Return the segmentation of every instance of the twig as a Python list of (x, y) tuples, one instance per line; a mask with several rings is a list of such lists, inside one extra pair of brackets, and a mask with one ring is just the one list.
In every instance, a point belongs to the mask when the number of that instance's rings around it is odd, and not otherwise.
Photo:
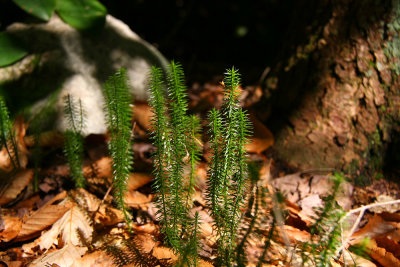
[(359, 212), (359, 214), (357, 218), (350, 231), (345, 240), (336, 252), (335, 255), (338, 256), (345, 247), (346, 247), (355, 231), (359, 225), (361, 220), (364, 215), (366, 210), (376, 207), (381, 206), (385, 206), (389, 205), (400, 204), (400, 199), (398, 200), (389, 201), (385, 202), (375, 203), (367, 205), (354, 209), (353, 209), (346, 213), (346, 215), (342, 218), (340, 223), (342, 224), (344, 219), (348, 217), (349, 215), (354, 214)]

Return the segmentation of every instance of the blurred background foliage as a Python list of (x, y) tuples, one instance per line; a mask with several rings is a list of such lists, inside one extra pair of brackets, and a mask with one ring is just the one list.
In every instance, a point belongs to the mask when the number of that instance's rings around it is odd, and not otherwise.
[[(128, 24), (134, 32), (157, 47), (167, 58), (178, 60), (184, 65), (189, 83), (196, 82), (207, 82), (214, 75), (223, 73), (227, 66), (234, 65), (239, 68), (243, 75), (245, 85), (256, 83), (264, 70), (276, 57), (279, 49), (285, 41), (285, 36), (293, 10), (293, 0), (282, 1), (276, 0), (256, 0), (250, 1), (240, 0), (236, 1), (160, 0), (99, 0), (107, 9), (108, 13)], [(4, 30), (9, 25), (16, 21), (29, 22), (40, 22), (41, 20), (27, 13), (10, 0), (0, 0), (0, 30)]]

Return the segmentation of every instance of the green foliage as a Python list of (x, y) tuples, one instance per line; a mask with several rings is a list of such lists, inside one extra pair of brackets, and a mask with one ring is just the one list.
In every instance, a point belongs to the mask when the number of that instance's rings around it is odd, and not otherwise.
[[(154, 187), (158, 194), (157, 202), (158, 210), (157, 214), (167, 241), (181, 256), (181, 264), (194, 265), (196, 261), (188, 260), (197, 258), (197, 231), (198, 218), (190, 219), (188, 215), (192, 202), (191, 197), (194, 192), (195, 182), (195, 169), (200, 153), (200, 123), (198, 118), (194, 116), (187, 116), (187, 103), (184, 82), (184, 75), (180, 65), (172, 62), (169, 67), (166, 83), (161, 69), (153, 67), (151, 71), (150, 89), (151, 93), (150, 104), (154, 113), (152, 124), (153, 129), (152, 138), (157, 150), (153, 157), (155, 166), (154, 173), (156, 179)], [(219, 265), (231, 265), (235, 244), (237, 240), (236, 235), (241, 215), (240, 209), (244, 203), (247, 175), (246, 155), (244, 146), (250, 133), (250, 124), (246, 114), (239, 105), (239, 87), (240, 77), (236, 69), (232, 68), (226, 72), (224, 105), (221, 111), (214, 109), (209, 113), (211, 142), (213, 154), (210, 166), (207, 199), (211, 208), (219, 238), (218, 243)], [(184, 172), (185, 168), (189, 169), (187, 177)], [(191, 242), (184, 241), (189, 237)]]
[[(158, 211), (157, 215), (161, 223), (161, 230), (165, 235), (167, 241), (176, 252), (183, 254), (185, 249), (189, 231), (193, 224), (193, 220), (188, 216), (195, 184), (195, 169), (199, 154), (199, 147), (197, 143), (199, 136), (199, 120), (194, 116), (190, 117), (186, 115), (187, 109), (186, 89), (184, 83), (184, 76), (182, 68), (179, 64), (172, 62), (169, 66), (169, 71), (166, 78), (164, 76), (160, 68), (153, 67), (151, 71), (150, 90), (151, 93), (150, 102), (154, 115), (152, 121), (152, 125), (153, 129), (152, 136), (153, 143), (157, 149), (153, 156), (155, 168), (154, 169), (155, 180), (154, 187), (158, 194), (157, 201)], [(190, 169), (187, 183), (185, 178), (184, 171), (188, 164)]]
[(118, 243), (111, 240), (107, 240), (105, 241), (102, 249), (107, 252), (106, 253), (112, 257), (114, 263), (119, 267), (125, 266), (129, 264), (133, 266), (143, 267), (158, 266), (164, 266), (159, 260), (150, 253), (144, 252), (142, 246), (135, 236), (133, 236), (129, 239), (125, 239)]
[(209, 175), (209, 185), (207, 193), (208, 202), (211, 207), (219, 237), (218, 242), (218, 264), (223, 265), (230, 266), (237, 239), (236, 235), (241, 215), (240, 209), (244, 203), (247, 175), (247, 168), (245, 146), (247, 139), (250, 134), (250, 123), (245, 112), (239, 105), (239, 97), (240, 91), (239, 86), (240, 80), (240, 76), (237, 70), (233, 68), (226, 71), (224, 82), (225, 86), (224, 103), (221, 111), (213, 110), (209, 114), (210, 123), (211, 145), (213, 152)]
[[(13, 2), (26, 12), (40, 19), (47, 21), (49, 20), (54, 12), (58, 14), (64, 22), (77, 29), (83, 31), (92, 32), (104, 26), (107, 10), (101, 2), (97, 0), (13, 0)], [(12, 36), (5, 32), (0, 32), (0, 67), (3, 67), (12, 64), (26, 56), (28, 53), (29, 44), (24, 45)]]
[(69, 128), (65, 133), (64, 148), (64, 152), (67, 158), (70, 170), (70, 173), (74, 180), (77, 187), (82, 188), (84, 187), (85, 181), (82, 170), (83, 164), (83, 155), (84, 151), (83, 144), (82, 130), (84, 123), (84, 113), (80, 99), (76, 104), (71, 95), (67, 94), (64, 99), (64, 111), (68, 121)]
[(0, 32), (0, 67), (3, 67), (11, 64), (21, 59), (28, 54), (28, 52), (24, 45), (19, 42), (16, 38), (9, 34), (5, 32)]
[(104, 24), (107, 10), (98, 0), (56, 0), (56, 8), (57, 12), (64, 21), (73, 27), (79, 30), (87, 30), (92, 29)]
[(2, 96), (0, 96), (0, 148), (5, 147), (6, 150), (14, 169), (19, 168), (20, 166), (18, 155), (18, 149), (15, 137), (15, 132), (13, 128), (13, 124), (10, 119), (8, 110), (5, 102)]
[(113, 181), (115, 188), (114, 196), (116, 197), (118, 205), (123, 211), (128, 222), (129, 220), (129, 216), (124, 203), (124, 195), (126, 191), (126, 185), (128, 177), (132, 169), (133, 162), (132, 139), (132, 106), (131, 108), (132, 100), (129, 90), (126, 73), (125, 69), (120, 69), (106, 81), (104, 95), (106, 104), (105, 105), (107, 124), (110, 137), (108, 146), (113, 162), (112, 166), (113, 170)]
[(41, 19), (46, 21), (50, 19), (51, 16), (54, 11), (56, 3), (56, 0), (37, 0), (33, 1), (29, 0), (14, 0), (12, 1), (25, 11)]
[[(160, 68), (154, 67), (151, 70), (150, 90), (151, 94), (150, 102), (154, 115), (152, 119), (152, 140), (157, 149), (153, 156), (155, 181), (154, 188), (158, 195), (156, 203), (158, 208), (157, 216), (161, 224), (161, 232), (165, 234), (167, 243), (182, 256), (182, 261), (191, 266), (196, 264), (198, 239), (193, 240), (197, 235), (197, 226), (198, 216), (193, 220), (189, 215), (189, 211), (192, 205), (192, 197), (196, 183), (195, 172), (200, 153), (200, 123), (197, 116), (187, 116), (187, 99), (182, 67), (178, 63), (171, 62), (166, 79)], [(188, 175), (184, 173), (188, 168)]]
[(197, 266), (198, 260), (198, 252), (200, 245), (199, 239), (198, 237), (200, 233), (199, 232), (199, 228), (200, 218), (198, 212), (196, 212), (194, 219), (194, 225), (190, 228), (193, 228), (188, 242), (186, 242), (185, 246), (183, 249), (178, 262), (177, 267), (192, 266)]

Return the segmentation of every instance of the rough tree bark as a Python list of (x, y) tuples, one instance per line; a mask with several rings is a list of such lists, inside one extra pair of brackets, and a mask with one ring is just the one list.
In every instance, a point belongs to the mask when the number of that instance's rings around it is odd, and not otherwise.
[(296, 1), (296, 5), (287, 37), (274, 65), (264, 84), (266, 99), (264, 103), (272, 110), (266, 124), (274, 131), (276, 139), (275, 150), (278, 157), (293, 166), (302, 169), (329, 167), (361, 174), (376, 175), (386, 168), (400, 166), (400, 126), (400, 60), (400, 1), (374, 0), (316, 0), (312, 1)]

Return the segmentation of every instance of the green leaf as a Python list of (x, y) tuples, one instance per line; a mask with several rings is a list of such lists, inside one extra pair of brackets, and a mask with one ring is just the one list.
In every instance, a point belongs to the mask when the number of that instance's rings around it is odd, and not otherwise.
[(16, 38), (9, 34), (5, 32), (1, 32), (0, 35), (0, 67), (3, 67), (11, 64), (19, 60), (28, 54), (28, 52), (24, 47)]
[(50, 18), (55, 8), (55, 0), (13, 0), (13, 2), (28, 13), (43, 20), (48, 21)]
[(97, 0), (57, 0), (56, 5), (57, 12), (64, 21), (73, 27), (79, 30), (87, 30), (98, 26), (102, 26), (105, 21), (105, 17), (107, 13), (107, 9)]

